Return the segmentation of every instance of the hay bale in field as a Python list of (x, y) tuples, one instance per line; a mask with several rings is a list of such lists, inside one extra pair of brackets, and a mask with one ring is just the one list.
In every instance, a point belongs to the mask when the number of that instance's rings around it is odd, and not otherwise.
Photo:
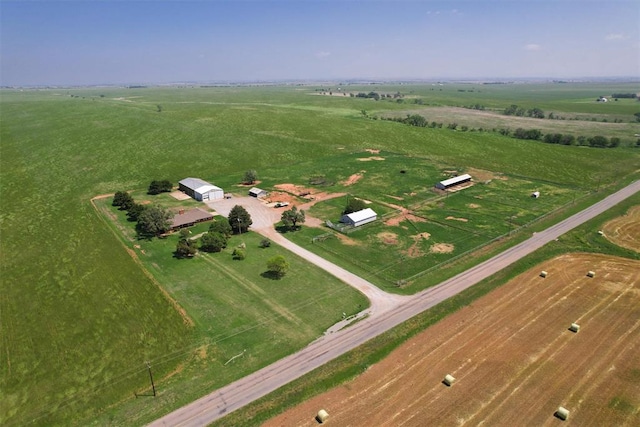
[(576, 323), (572, 323), (569, 329), (571, 331), (575, 333), (576, 333), (580, 330), (580, 326)]
[(444, 379), (443, 382), (445, 385), (450, 386), (455, 382), (455, 378), (452, 375), (448, 374), (447, 374)]
[(546, 278), (548, 273), (546, 272), (548, 271), (541, 271), (540, 276), (540, 277), (545, 278)]
[(587, 274), (587, 276), (592, 278), (595, 277), (595, 272), (593, 271), (588, 271)]
[(561, 406), (560, 406), (554, 415), (558, 418), (562, 420), (567, 420), (569, 416), (570, 412), (565, 408)]
[(326, 410), (322, 409), (320, 410), (319, 410), (316, 416), (316, 418), (317, 422), (322, 423), (323, 423), (328, 419), (329, 415)]

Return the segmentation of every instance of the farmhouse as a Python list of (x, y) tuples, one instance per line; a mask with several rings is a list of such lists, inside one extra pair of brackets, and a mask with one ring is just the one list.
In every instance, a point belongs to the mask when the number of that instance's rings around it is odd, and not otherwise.
[(185, 178), (179, 182), (179, 190), (185, 193), (196, 200), (201, 201), (223, 199), (224, 193), (222, 189), (198, 178)]
[(206, 221), (213, 219), (213, 215), (205, 210), (199, 208), (195, 208), (187, 211), (181, 210), (175, 215), (172, 221), (171, 228), (173, 230), (192, 226), (198, 223)]
[(471, 182), (471, 176), (468, 174), (464, 174), (459, 176), (448, 179), (440, 182), (436, 184), (436, 188), (441, 190), (445, 190), (467, 182)]
[(341, 222), (355, 227), (360, 226), (373, 221), (377, 220), (377, 213), (370, 208), (367, 208), (362, 210), (348, 214), (343, 215), (340, 221)]
[(268, 193), (267, 191), (256, 187), (254, 187), (249, 190), (249, 195), (257, 198), (266, 197)]

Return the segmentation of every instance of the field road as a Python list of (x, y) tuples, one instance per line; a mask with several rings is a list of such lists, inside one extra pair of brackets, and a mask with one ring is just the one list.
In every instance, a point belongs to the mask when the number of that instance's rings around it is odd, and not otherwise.
[(298, 352), (203, 397), (153, 422), (150, 426), (204, 426), (230, 413), (275, 390), (401, 323), (481, 281), (574, 228), (591, 219), (625, 199), (640, 191), (640, 181), (637, 181), (586, 209), (543, 231), (535, 234), (525, 241), (478, 265), (414, 296), (404, 298), (400, 304), (392, 304), (388, 307), (380, 306), (378, 310), (365, 319), (347, 328), (323, 336)]

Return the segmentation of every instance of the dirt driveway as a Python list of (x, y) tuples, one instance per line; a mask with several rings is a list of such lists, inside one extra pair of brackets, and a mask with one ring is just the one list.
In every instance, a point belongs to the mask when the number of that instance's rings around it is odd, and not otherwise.
[(255, 231), (266, 228), (272, 228), (275, 223), (279, 222), (282, 214), (285, 208), (277, 208), (271, 207), (261, 200), (257, 198), (249, 196), (243, 197), (233, 197), (229, 199), (223, 199), (206, 202), (207, 206), (223, 216), (228, 217), (229, 213), (234, 206), (239, 205), (245, 208), (251, 217), (253, 223), (250, 228)]

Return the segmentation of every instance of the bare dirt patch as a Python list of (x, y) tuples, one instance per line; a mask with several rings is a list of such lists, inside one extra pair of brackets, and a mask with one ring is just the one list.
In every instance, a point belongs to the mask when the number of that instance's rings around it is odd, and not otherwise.
[(170, 196), (176, 199), (181, 201), (190, 199), (190, 196), (185, 193), (181, 191), (174, 191), (170, 193)]
[(341, 185), (346, 186), (350, 186), (356, 183), (361, 179), (363, 178), (364, 174), (367, 171), (361, 171), (357, 173), (350, 176), (347, 180), (340, 183)]
[(429, 249), (431, 253), (449, 253), (453, 252), (455, 248), (454, 245), (447, 243), (437, 243), (432, 245)]
[(372, 156), (370, 157), (363, 158), (359, 158), (356, 160), (361, 161), (384, 161), (385, 159), (384, 157), (376, 156)]
[(424, 252), (420, 246), (423, 241), (430, 239), (430, 233), (426, 232), (411, 236), (413, 243), (404, 253), (411, 258), (417, 258), (423, 256)]
[(473, 203), (471, 203), (466, 206), (471, 209), (476, 209), (481, 207), (480, 205)]
[(388, 226), (398, 226), (402, 222), (406, 220), (413, 222), (426, 222), (426, 219), (416, 216), (410, 213), (405, 209), (403, 209), (404, 212), (385, 221), (384, 224)]
[[(637, 347), (640, 340), (640, 261), (593, 254), (568, 254), (543, 263), (530, 270), (414, 337), (353, 381), (315, 397), (267, 422), (263, 426), (317, 426), (314, 416), (321, 407), (329, 413), (329, 424), (339, 426), (391, 426), (522, 425), (553, 426), (562, 423), (553, 416), (559, 405), (569, 409), (571, 425), (637, 425), (640, 402), (640, 367), (637, 356)], [(457, 378), (450, 388), (441, 383), (447, 373)], [(568, 327), (573, 321), (582, 327), (578, 333), (569, 332)], [(589, 270), (597, 271), (596, 277), (588, 278), (584, 273)], [(549, 273), (544, 279), (538, 275), (542, 269)]]
[(378, 239), (384, 243), (384, 244), (391, 245), (397, 245), (398, 241), (397, 234), (389, 232), (384, 232), (377, 234)]
[(468, 222), (468, 219), (464, 218), (452, 217), (454, 216), (449, 216), (444, 219), (449, 220), (453, 220), (461, 222)]
[(340, 240), (342, 244), (349, 246), (357, 246), (361, 245), (361, 243), (345, 235), (340, 233), (335, 233), (336, 237)]
[(634, 206), (623, 216), (614, 219), (606, 223), (602, 230), (606, 238), (615, 244), (635, 251), (640, 253), (640, 206)]
[(380, 153), (380, 149), (366, 149), (364, 150), (372, 154), (378, 154)]
[(480, 169), (471, 168), (466, 172), (476, 181), (486, 181), (495, 179), (506, 180), (507, 178), (501, 174), (497, 174), (493, 172)]

